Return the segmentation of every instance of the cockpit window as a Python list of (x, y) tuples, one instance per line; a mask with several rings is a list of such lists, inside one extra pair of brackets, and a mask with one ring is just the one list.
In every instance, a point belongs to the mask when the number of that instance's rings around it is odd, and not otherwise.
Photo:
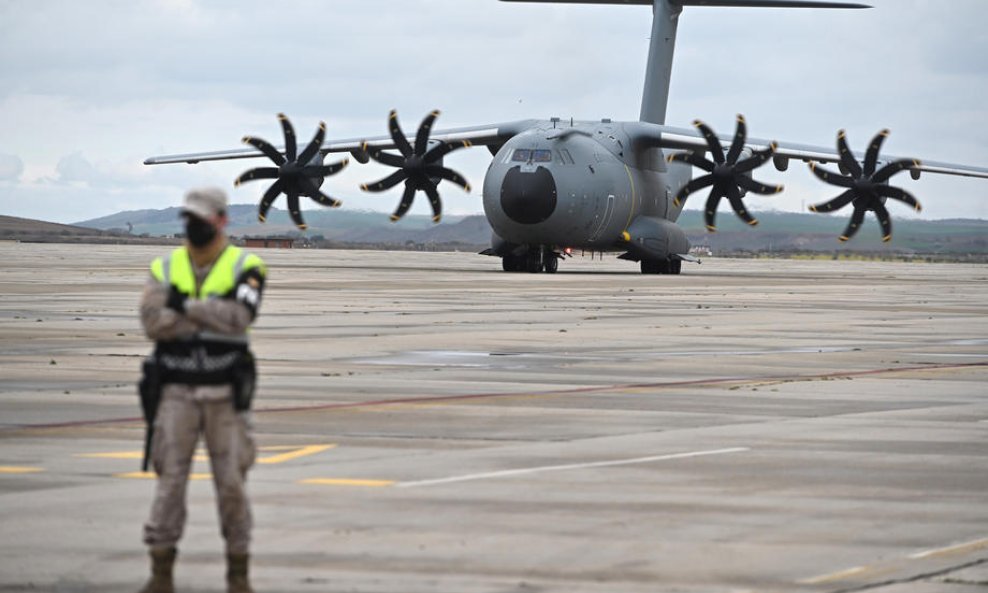
[(543, 163), (552, 161), (552, 151), (547, 149), (516, 149), (512, 155), (511, 160), (515, 162), (534, 162)]
[(532, 151), (528, 149), (516, 149), (513, 154), (512, 161), (519, 162), (527, 162), (530, 160)]

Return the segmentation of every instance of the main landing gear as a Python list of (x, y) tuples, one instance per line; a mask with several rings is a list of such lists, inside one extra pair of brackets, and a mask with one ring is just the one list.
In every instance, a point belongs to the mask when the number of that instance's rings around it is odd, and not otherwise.
[(519, 272), (540, 273), (538, 272), (555, 273), (558, 271), (559, 260), (561, 256), (546, 246), (531, 249), (519, 255), (510, 253), (502, 257), (502, 267), (505, 272)]
[(677, 258), (676, 259), (654, 260), (641, 260), (640, 264), (642, 274), (680, 274), (681, 270), (682, 260)]

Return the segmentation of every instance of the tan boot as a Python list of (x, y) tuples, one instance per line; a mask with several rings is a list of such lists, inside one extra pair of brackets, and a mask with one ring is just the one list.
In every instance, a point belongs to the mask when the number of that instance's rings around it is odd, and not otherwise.
[(227, 593), (253, 593), (248, 576), (249, 554), (245, 553), (241, 554), (227, 553)]
[(148, 551), (151, 559), (151, 577), (138, 593), (174, 593), (172, 572), (177, 553), (176, 548), (158, 549), (153, 548)]

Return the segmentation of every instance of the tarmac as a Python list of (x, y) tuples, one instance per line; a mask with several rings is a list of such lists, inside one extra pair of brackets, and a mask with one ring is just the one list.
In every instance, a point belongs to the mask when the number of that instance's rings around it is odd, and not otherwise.
[[(253, 418), (261, 457), (248, 478), (255, 518), (252, 573), (256, 593), (348, 592), (369, 593), (780, 593), (785, 592), (968, 593), (988, 591), (988, 270), (984, 265), (707, 258), (676, 276), (642, 276), (631, 262), (576, 257), (562, 262), (558, 275), (503, 273), (498, 259), (467, 253), (257, 250), (270, 266), (270, 281), (252, 339), (262, 373)], [(155, 487), (153, 477), (139, 472), (144, 430), (135, 389), (141, 359), (150, 349), (135, 311), (150, 260), (167, 247), (0, 243), (0, 591), (136, 592), (149, 571), (140, 531)], [(175, 571), (179, 592), (223, 592), (223, 554), (208, 463), (198, 460), (189, 493), (190, 515)]]

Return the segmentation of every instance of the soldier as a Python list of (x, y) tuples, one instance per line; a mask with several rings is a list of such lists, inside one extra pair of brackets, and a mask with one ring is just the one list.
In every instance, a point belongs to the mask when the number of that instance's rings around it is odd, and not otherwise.
[(228, 593), (251, 593), (248, 571), (251, 514), (245, 486), (246, 474), (256, 455), (249, 412), (255, 378), (253, 357), (248, 346), (247, 329), (257, 316), (267, 269), (260, 258), (228, 243), (224, 230), (228, 221), (226, 194), (215, 187), (187, 192), (182, 210), (187, 242), (166, 257), (155, 259), (141, 299), (140, 316), (147, 337), (156, 342), (141, 385), (148, 383), (148, 372), (157, 375), (149, 395), (142, 386), (142, 402), (151, 399), (150, 409), (145, 405), (145, 414), (149, 419), (150, 459), (158, 478), (150, 517), (144, 528), (144, 541), (149, 547), (152, 575), (140, 593), (173, 593), (172, 570), (186, 517), (186, 488), (193, 455), (201, 433), (209, 453), (222, 533), (226, 543)]

